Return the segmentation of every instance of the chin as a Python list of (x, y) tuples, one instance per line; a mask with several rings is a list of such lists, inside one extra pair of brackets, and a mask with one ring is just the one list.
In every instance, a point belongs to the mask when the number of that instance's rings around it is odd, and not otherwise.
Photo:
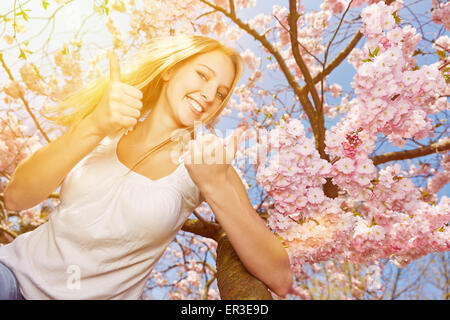
[(193, 126), (195, 121), (203, 121), (204, 117), (205, 119), (205, 114), (197, 115), (193, 114), (190, 110), (186, 110), (189, 112), (180, 112), (180, 122), (186, 125), (187, 126)]
[(201, 118), (196, 118), (191, 116), (185, 115), (180, 117), (179, 117), (178, 121), (182, 127), (193, 127), (196, 121), (201, 121)]

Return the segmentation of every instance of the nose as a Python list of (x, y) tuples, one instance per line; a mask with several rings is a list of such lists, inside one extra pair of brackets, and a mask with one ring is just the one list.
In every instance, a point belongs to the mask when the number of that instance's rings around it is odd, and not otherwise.
[(215, 97), (216, 89), (215, 85), (211, 84), (207, 85), (205, 85), (201, 91), (201, 95), (205, 102), (210, 103), (214, 101)]

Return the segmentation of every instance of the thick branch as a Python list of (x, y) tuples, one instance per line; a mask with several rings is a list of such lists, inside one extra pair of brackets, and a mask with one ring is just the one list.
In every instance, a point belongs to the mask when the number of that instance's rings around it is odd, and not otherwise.
[(216, 263), (217, 267), (217, 278), (219, 290), (222, 299), (231, 300), (253, 299), (262, 300), (272, 299), (272, 296), (268, 290), (267, 286), (248, 272), (242, 263), (219, 224), (208, 222), (206, 224), (204, 220), (187, 219), (181, 230), (193, 233), (198, 235), (216, 240), (218, 242)]
[(249, 273), (239, 259), (226, 235), (220, 237), (217, 249), (217, 283), (222, 301), (223, 300), (272, 300), (273, 298), (264, 283), (263, 283)]
[(378, 165), (384, 163), (392, 161), (411, 159), (424, 156), (431, 154), (445, 151), (450, 150), (450, 139), (448, 138), (437, 143), (433, 143), (433, 144), (415, 149), (399, 151), (395, 152), (391, 152), (375, 156), (371, 158), (374, 165)]
[(296, 7), (296, 0), (289, 0), (289, 12), (290, 10), (288, 21), (290, 29), (289, 36), (290, 34), (291, 45), (292, 51), (294, 58), (302, 73), (306, 83), (308, 90), (311, 94), (317, 111), (320, 109), (321, 103), (316, 89), (312, 80), (311, 74), (302, 57), (297, 44), (298, 43), (297, 36), (297, 21), (299, 17)]
[(218, 241), (221, 229), (220, 225), (214, 223), (210, 223), (206, 224), (203, 222), (199, 220), (193, 219), (188, 219), (184, 224), (182, 227), (182, 231), (190, 232), (200, 236), (212, 239)]
[(234, 0), (229, 0), (230, 13), (231, 17), (235, 18), (236, 16), (235, 7)]

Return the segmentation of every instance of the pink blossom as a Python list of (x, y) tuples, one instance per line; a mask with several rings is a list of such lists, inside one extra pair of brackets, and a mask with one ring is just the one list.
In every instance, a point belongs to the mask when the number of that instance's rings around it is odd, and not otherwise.
[(295, 149), (298, 154), (305, 156), (309, 155), (315, 150), (314, 145), (312, 141), (308, 139), (305, 139), (304, 143), (298, 145), (296, 149)]
[(297, 137), (302, 136), (300, 135), (304, 134), (304, 128), (302, 124), (299, 120), (295, 119), (291, 120), (293, 121), (290, 121), (287, 127), (287, 132)]
[(256, 29), (264, 28), (272, 19), (272, 17), (268, 16), (267, 16), (264, 14), (261, 13), (257, 15), (252, 19), (248, 21), (248, 24), (251, 28)]
[(354, 171), (354, 169), (355, 169), (353, 160), (348, 158), (344, 158), (337, 161), (334, 166), (340, 171), (344, 173), (344, 174), (348, 174)]
[(387, 33), (387, 37), (389, 40), (390, 41), (395, 44), (399, 43), (403, 38), (402, 28), (397, 27), (395, 28), (394, 28)]
[(446, 51), (450, 51), (450, 37), (446, 35), (443, 35), (438, 38), (433, 45), (433, 47), (439, 48), (441, 49), (445, 49)]
[(348, 4), (348, 1), (344, 0), (326, 0), (320, 5), (321, 9), (326, 10), (330, 10), (332, 11), (334, 15), (340, 14), (346, 8)]
[(333, 97), (337, 97), (341, 95), (342, 91), (342, 87), (338, 84), (332, 84), (329, 88), (330, 92), (331, 90), (331, 94)]
[(446, 30), (450, 30), (450, 3), (448, 2), (432, 1), (433, 7), (434, 10), (432, 11), (431, 16), (432, 21), (437, 24), (443, 24)]
[(364, 159), (364, 160), (357, 162), (356, 169), (358, 173), (366, 174), (370, 174), (375, 172), (376, 170), (375, 166), (373, 164), (372, 160), (368, 159)]
[(341, 136), (337, 134), (330, 131), (328, 131), (326, 135), (326, 137), (325, 142), (327, 146), (331, 148), (336, 147), (341, 145)]
[(308, 201), (315, 204), (320, 203), (324, 200), (324, 194), (321, 188), (310, 188), (308, 191)]
[(247, 50), (240, 54), (244, 60), (251, 70), (255, 70), (255, 69), (259, 68), (261, 62), (261, 58), (257, 58), (249, 49), (245, 49)]

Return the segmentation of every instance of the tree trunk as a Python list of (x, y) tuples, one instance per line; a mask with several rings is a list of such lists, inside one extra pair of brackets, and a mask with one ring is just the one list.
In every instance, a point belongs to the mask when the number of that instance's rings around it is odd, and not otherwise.
[(220, 294), (222, 300), (272, 300), (273, 298), (266, 285), (249, 273), (244, 266), (236, 253), (226, 235), (224, 233), (218, 241), (217, 252), (217, 282)]

